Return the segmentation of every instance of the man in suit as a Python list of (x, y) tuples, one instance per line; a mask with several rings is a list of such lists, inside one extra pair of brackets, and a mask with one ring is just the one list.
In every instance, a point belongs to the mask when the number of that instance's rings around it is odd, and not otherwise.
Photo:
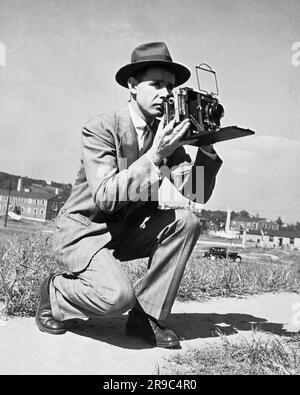
[[(126, 331), (127, 335), (142, 338), (151, 345), (168, 348), (180, 346), (178, 336), (165, 325), (172, 306), (189, 257), (200, 234), (199, 220), (191, 212), (181, 209), (162, 210), (158, 208), (158, 188), (166, 174), (161, 168), (172, 169), (168, 174), (171, 181), (186, 196), (201, 203), (208, 201), (214, 188), (216, 175), (222, 163), (212, 146), (200, 147), (193, 163), (183, 147), (186, 143), (184, 136), (190, 125), (187, 119), (176, 126), (173, 120), (167, 125), (157, 119), (163, 116), (165, 101), (174, 88), (186, 82), (190, 76), (190, 71), (184, 66), (173, 61), (165, 42), (153, 42), (140, 45), (134, 49), (130, 63), (120, 68), (116, 75), (116, 81), (130, 91), (130, 100), (125, 109), (96, 116), (84, 126), (82, 133), (81, 167), (70, 197), (58, 215), (54, 240), (55, 257), (61, 271), (47, 278), (41, 286), (41, 299), (36, 315), (36, 323), (40, 330), (54, 334), (61, 334), (66, 332), (64, 321), (75, 318), (83, 319), (121, 315), (129, 310)], [(121, 263), (143, 257), (149, 257), (148, 268), (137, 291), (133, 286)], [(203, 193), (192, 194), (198, 184)], [(197, 174), (197, 168), (205, 169)]]

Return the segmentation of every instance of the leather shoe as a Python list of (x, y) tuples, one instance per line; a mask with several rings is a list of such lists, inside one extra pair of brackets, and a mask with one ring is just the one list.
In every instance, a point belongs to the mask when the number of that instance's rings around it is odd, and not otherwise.
[(52, 334), (64, 334), (66, 331), (63, 322), (56, 320), (53, 316), (51, 307), (49, 290), (50, 282), (54, 276), (53, 273), (50, 277), (45, 279), (41, 285), (40, 290), (40, 300), (38, 308), (35, 316), (35, 320), (38, 327), (42, 332), (46, 332)]
[(177, 335), (170, 329), (161, 325), (155, 318), (150, 316), (145, 313), (134, 309), (129, 312), (126, 327), (126, 335), (133, 337), (140, 337), (150, 345), (165, 348), (181, 348), (179, 339)]

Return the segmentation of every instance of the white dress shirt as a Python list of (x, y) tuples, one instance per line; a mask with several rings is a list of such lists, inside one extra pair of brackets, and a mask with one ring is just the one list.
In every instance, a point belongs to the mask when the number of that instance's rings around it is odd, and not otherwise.
[(144, 152), (144, 132), (147, 125), (146, 121), (138, 114), (134, 110), (132, 107), (131, 103), (129, 101), (129, 108), (130, 116), (136, 132), (137, 136), (138, 146), (139, 150), (139, 154), (142, 155)]

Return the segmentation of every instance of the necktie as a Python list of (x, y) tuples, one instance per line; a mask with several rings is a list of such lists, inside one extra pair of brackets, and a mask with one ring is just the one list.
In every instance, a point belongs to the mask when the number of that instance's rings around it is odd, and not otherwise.
[(142, 153), (144, 153), (151, 147), (153, 140), (153, 132), (149, 125), (147, 123), (146, 125), (143, 132), (142, 139)]

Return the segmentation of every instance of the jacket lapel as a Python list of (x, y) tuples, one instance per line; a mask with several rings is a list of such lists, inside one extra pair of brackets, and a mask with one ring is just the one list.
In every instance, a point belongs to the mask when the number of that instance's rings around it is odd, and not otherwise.
[[(122, 157), (127, 159), (127, 167), (129, 166), (139, 158), (139, 150), (136, 131), (132, 122), (129, 111), (128, 106), (127, 106), (117, 112), (116, 129), (117, 134), (120, 141), (120, 154)], [(160, 121), (156, 118), (152, 128), (153, 133), (155, 134), (158, 128)]]
[(120, 140), (120, 153), (122, 157), (127, 159), (127, 167), (137, 160), (139, 156), (138, 145), (137, 137), (136, 132), (129, 113), (128, 107), (125, 107), (117, 113), (117, 118), (116, 131), (118, 136)]

